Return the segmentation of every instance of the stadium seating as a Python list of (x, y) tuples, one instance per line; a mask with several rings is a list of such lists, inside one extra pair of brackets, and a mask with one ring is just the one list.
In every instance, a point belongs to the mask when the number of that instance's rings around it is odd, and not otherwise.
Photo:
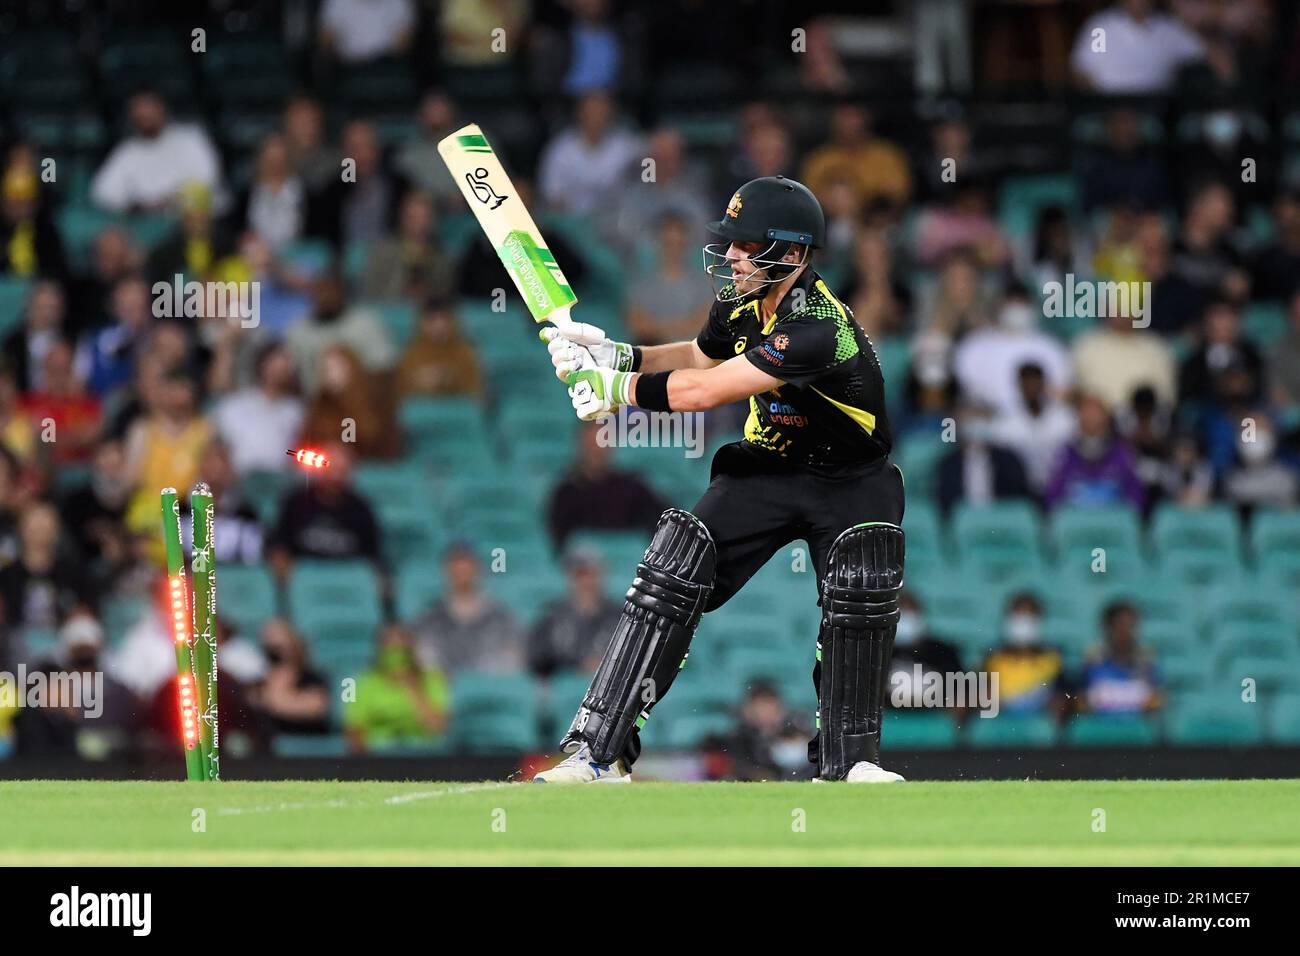
[(1159, 726), (1154, 720), (1145, 717), (1126, 715), (1084, 714), (1075, 717), (1065, 726), (1064, 742), (1074, 747), (1103, 747), (1152, 746), (1159, 742), (1160, 736)]
[(1041, 528), (1037, 511), (1028, 502), (1000, 502), (982, 507), (958, 506), (952, 517), (951, 531), (954, 548), (964, 566), (975, 571), (987, 580), (997, 580), (1010, 574), (1031, 571), (1043, 565)]
[(1263, 738), (1263, 721), (1259, 704), (1239, 701), (1228, 703), (1188, 696), (1172, 705), (1166, 718), (1167, 738), (1174, 745), (1191, 746), (1226, 746), (1259, 744)]
[(276, 585), (269, 569), (262, 565), (225, 564), (219, 569), (220, 607), (222, 618), (228, 620), (248, 637), (253, 637), (262, 623), (277, 614), (278, 608)]
[(294, 565), (288, 584), (287, 599), (291, 619), (301, 631), (319, 641), (369, 642), (382, 620), (379, 587), (373, 568), (364, 562), (303, 560)]
[(959, 737), (959, 729), (956, 721), (951, 714), (935, 711), (917, 711), (889, 710), (884, 721), (883, 737), (891, 751), (898, 750), (946, 748), (957, 746)]
[(1004, 713), (992, 718), (972, 717), (966, 725), (966, 738), (971, 746), (998, 748), (1037, 748), (1053, 746), (1057, 738), (1057, 728), (1052, 718), (1038, 715), (1016, 715)]

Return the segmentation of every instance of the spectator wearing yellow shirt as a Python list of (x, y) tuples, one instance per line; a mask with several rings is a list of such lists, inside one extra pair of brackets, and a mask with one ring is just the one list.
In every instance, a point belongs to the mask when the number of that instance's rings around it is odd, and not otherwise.
[(804, 165), (801, 179), (814, 193), (821, 195), (835, 180), (847, 180), (855, 186), (862, 209), (881, 200), (897, 208), (906, 203), (912, 191), (912, 179), (904, 153), (898, 146), (873, 134), (871, 113), (859, 105), (843, 103), (832, 112), (830, 141), (812, 152)]
[(990, 652), (982, 667), (985, 672), (998, 675), (999, 708), (1005, 713), (1060, 716), (1065, 704), (1063, 658), (1059, 651), (1043, 642), (1042, 631), (1042, 605), (1032, 593), (1020, 592), (1009, 599), (1003, 625), (1004, 640)]
[(131, 426), (127, 436), (128, 472), (139, 496), (151, 497), (154, 504), (160, 489), (169, 486), (186, 493), (199, 477), (199, 458), (213, 436), (211, 426), (196, 410), (196, 385), (190, 372), (182, 366), (175, 366), (163, 374), (144, 397), (146, 413)]
[(355, 700), (345, 705), (344, 722), (350, 744), (357, 752), (394, 744), (435, 741), (445, 732), (450, 706), (450, 692), (446, 678), (438, 668), (422, 666), (417, 657), (414, 641), (409, 631), (397, 624), (389, 624), (380, 631), (375, 665), (357, 679)]

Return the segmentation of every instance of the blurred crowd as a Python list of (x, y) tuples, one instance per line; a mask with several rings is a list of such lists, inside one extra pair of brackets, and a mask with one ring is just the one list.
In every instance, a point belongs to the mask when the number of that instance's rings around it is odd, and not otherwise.
[[(948, 433), (931, 484), (940, 510), (1022, 498), (1044, 509), (1114, 504), (1146, 517), (1159, 503), (1293, 509), (1300, 494), (1300, 167), (1283, 147), (1280, 114), (1251, 104), (1261, 84), (1297, 68), (1295, 50), (1276, 53), (1280, 11), (1264, 1), (1095, 4), (1069, 55), (1074, 84), (1094, 98), (1066, 168), (1018, 169), (981, 126), (977, 99), (933, 99), (908, 123), (854, 87), (852, 65), (818, 22), (792, 83), (820, 106), (792, 113), (778, 97), (731, 97), (708, 149), (697, 130), (634, 107), (621, 94), (661, 60), (716, 50), (727, 25), (664, 36), (664, 24), (597, 0), (548, 5), (536, 24), (530, 2), (442, 3), (437, 19), (411, 0), (325, 0), (316, 14), (312, 63), (334, 71), (417, 58), (416, 41), (434, 28), (448, 75), (501, 62), (484, 38), (504, 25), (508, 60), (559, 93), (531, 133), (502, 136), (517, 189), (535, 211), (581, 223), (585, 244), (554, 233), (551, 248), (578, 290), (606, 258), (620, 276), (612, 330), (646, 344), (694, 336), (712, 298), (697, 261), (702, 229), (739, 183), (760, 175), (796, 175), (818, 194), (827, 212), (829, 241), (815, 263), (885, 354), (899, 451)], [(97, 733), (176, 739), (167, 633), (153, 616), (115, 622), (111, 609), (158, 596), (157, 489), (209, 482), (217, 500), (219, 565), (266, 564), (282, 584), (301, 560), (367, 560), (389, 579), (375, 506), (351, 481), (357, 464), (400, 461), (406, 451), (399, 412), (411, 398), (495, 399), (477, 342), (462, 330), (461, 310), (506, 285), (496, 255), (478, 237), (456, 245), (446, 237), (467, 214), (435, 151), (438, 140), (474, 117), (446, 82), (428, 82), (394, 136), (375, 113), (339, 114), (309, 70), (263, 134), (241, 152), (198, 110), (145, 83), (113, 105), (122, 122), (79, 199), (43, 175), (44, 144), (7, 126), (0, 183), (0, 278), (22, 296), (0, 345), (0, 668), (106, 671), (115, 697)], [(442, 555), (443, 595), (420, 615), (383, 624), (345, 728), (353, 747), (443, 735), (453, 717), (450, 682), (461, 671), (525, 669), (540, 677), (594, 668), (616, 611), (601, 576), (626, 573), (570, 542), (577, 530), (646, 529), (665, 503), (646, 476), (619, 469), (586, 430), (541, 514), (569, 587), (533, 616), (491, 597), (475, 543), (455, 540)], [(1136, 609), (1116, 603), (1098, 624), (1098, 653), (1076, 674), (1042, 640), (1036, 597), (1022, 594), (1006, 608), (1005, 639), (983, 665), (1002, 674), (1009, 707), (1144, 711), (1160, 704), (1160, 680), (1135, 644)], [(313, 661), (312, 638), (278, 616), (248, 634), (222, 628), (223, 716), (253, 750), (277, 734), (336, 730), (333, 680)], [(1050, 282), (1149, 282), (1150, 301), (1110, 317), (1045, 318), (1042, 301)], [(74, 716), (0, 710), (0, 737), (10, 748), (87, 750)], [(754, 685), (736, 732), (759, 766), (790, 730), (774, 687)], [(231, 303), (196, 316), (160, 307), (177, 282), (257, 283), (255, 326)], [(911, 595), (898, 638), (898, 662), (952, 670), (951, 648), (925, 630), (918, 596)], [(261, 475), (293, 471), (287, 449), (324, 448), (332, 467), (285, 481), (270, 507), (253, 492)], [(1067, 185), (1046, 201), (1014, 204), (1013, 179), (1028, 171)], [(66, 226), (73, 204), (103, 219), (77, 256)], [(415, 308), (414, 328), (404, 341), (380, 315), (394, 301)], [(156, 217), (166, 228), (142, 237), (140, 217)], [(1094, 53), (1095, 30), (1109, 37), (1109, 54)]]

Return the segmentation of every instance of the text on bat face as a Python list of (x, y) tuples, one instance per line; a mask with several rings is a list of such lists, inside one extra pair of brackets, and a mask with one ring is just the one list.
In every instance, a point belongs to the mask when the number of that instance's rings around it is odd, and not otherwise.
[(496, 209), (509, 197), (505, 195), (499, 195), (487, 181), (488, 171), (482, 167), (478, 167), (471, 173), (466, 173), (465, 177), (472, 192), (479, 201), (485, 204), (490, 204), (490, 209)]

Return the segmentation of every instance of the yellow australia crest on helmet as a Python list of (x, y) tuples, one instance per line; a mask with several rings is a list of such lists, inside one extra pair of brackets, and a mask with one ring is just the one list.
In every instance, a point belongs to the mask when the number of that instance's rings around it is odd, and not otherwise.
[(742, 199), (738, 190), (730, 200), (726, 210), (726, 215), (732, 218), (737, 218), (742, 208)]

